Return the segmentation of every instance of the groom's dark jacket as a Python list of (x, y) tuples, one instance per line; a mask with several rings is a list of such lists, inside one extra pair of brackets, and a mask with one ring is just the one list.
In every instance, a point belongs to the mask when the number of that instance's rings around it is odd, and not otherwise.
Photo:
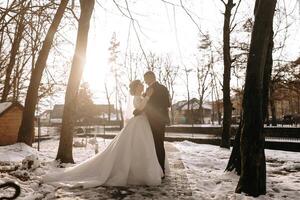
[(169, 96), (169, 92), (167, 88), (159, 83), (157, 81), (147, 88), (148, 91), (151, 87), (153, 89), (153, 93), (150, 97), (144, 110), (146, 114), (146, 115), (150, 121), (156, 121), (157, 123), (168, 124), (170, 123), (169, 115), (168, 113), (168, 109), (171, 105)]

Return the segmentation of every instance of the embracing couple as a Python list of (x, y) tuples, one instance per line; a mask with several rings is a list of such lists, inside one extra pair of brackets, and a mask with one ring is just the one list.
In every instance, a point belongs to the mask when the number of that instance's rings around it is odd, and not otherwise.
[(44, 182), (51, 182), (66, 185), (75, 186), (92, 187), (102, 185), (115, 186), (138, 185), (159, 185), (162, 179), (169, 170), (168, 162), (165, 155), (164, 140), (165, 127), (169, 122), (168, 109), (170, 105), (169, 93), (166, 87), (157, 82), (155, 75), (151, 70), (144, 74), (144, 80), (148, 87), (144, 94), (144, 86), (140, 80), (134, 80), (129, 84), (130, 93), (133, 97), (134, 116), (128, 121), (126, 125), (103, 152), (91, 158), (76, 166), (67, 168), (63, 172), (48, 174), (43, 177)]

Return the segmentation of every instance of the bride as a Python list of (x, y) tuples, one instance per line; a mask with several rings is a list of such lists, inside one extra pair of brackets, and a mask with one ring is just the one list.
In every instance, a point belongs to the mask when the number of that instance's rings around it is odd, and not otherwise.
[[(102, 185), (113, 186), (140, 185), (158, 185), (161, 183), (161, 179), (164, 175), (157, 158), (154, 142), (150, 126), (146, 116), (144, 114), (131, 118), (126, 125), (103, 152), (91, 158), (76, 166), (65, 169), (64, 172), (48, 174), (43, 177), (43, 182), (50, 183), (56, 183), (71, 186), (93, 187)], [(151, 89), (144, 98), (142, 95), (144, 87), (140, 80), (133, 80), (129, 86), (131, 95), (134, 96), (133, 103), (134, 109), (143, 110), (146, 105), (149, 98), (152, 94)], [(168, 172), (168, 165), (166, 160), (166, 168)]]

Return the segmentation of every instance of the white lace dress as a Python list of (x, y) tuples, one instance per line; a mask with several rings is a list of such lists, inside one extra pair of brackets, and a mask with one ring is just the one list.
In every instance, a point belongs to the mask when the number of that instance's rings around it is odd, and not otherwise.
[[(47, 183), (53, 183), (72, 186), (92, 187), (102, 185), (116, 186), (137, 185), (160, 185), (163, 174), (162, 170), (157, 159), (153, 137), (149, 123), (145, 115), (143, 114), (138, 116), (131, 118), (126, 125), (103, 152), (98, 154), (82, 163), (70, 168), (66, 168), (63, 172), (57, 173), (49, 173), (43, 177), (43, 181)], [(147, 102), (146, 98), (135, 96), (133, 102), (135, 109), (143, 109)], [(166, 160), (166, 172), (170, 170)]]

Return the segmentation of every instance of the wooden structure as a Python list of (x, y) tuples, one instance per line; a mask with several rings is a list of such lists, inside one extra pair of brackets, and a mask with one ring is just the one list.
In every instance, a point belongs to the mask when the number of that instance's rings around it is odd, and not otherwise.
[(17, 142), (18, 133), (22, 118), (22, 115), (24, 107), (19, 103), (17, 102), (2, 102), (4, 103), (0, 103), (0, 146), (13, 144)]

